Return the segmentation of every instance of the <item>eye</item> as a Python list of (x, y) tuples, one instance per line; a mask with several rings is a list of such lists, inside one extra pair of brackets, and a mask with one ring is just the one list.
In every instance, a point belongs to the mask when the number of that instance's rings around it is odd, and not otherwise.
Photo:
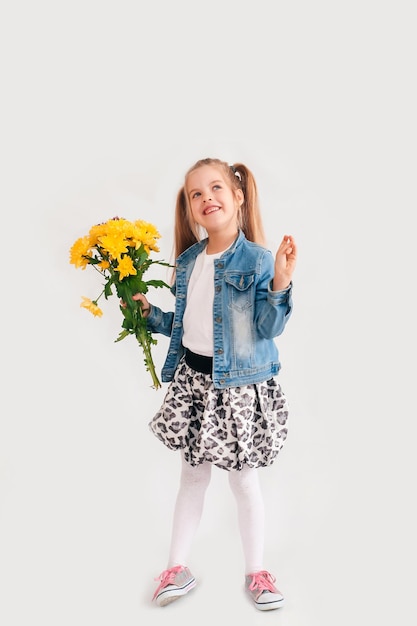
[(213, 186), (213, 190), (217, 189), (221, 189), (222, 188), (220, 184), (217, 184)]
[(197, 198), (200, 194), (201, 196), (200, 192), (194, 192), (191, 197), (193, 199)]

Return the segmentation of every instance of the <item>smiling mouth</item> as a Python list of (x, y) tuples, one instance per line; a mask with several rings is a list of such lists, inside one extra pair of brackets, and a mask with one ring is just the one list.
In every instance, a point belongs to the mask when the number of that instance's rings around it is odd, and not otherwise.
[(204, 210), (204, 215), (207, 215), (217, 211), (220, 210), (220, 207), (216, 206), (212, 206), (207, 208)]

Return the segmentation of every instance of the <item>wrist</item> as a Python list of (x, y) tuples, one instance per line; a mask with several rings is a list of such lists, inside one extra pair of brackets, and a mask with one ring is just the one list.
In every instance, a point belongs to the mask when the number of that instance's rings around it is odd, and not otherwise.
[(290, 286), (291, 285), (291, 281), (289, 282), (285, 282), (272, 280), (272, 290), (275, 291), (283, 291), (287, 290)]

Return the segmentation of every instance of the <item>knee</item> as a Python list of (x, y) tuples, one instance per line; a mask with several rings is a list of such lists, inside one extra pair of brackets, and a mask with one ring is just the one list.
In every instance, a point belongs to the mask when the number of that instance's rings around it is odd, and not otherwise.
[(229, 484), (233, 494), (237, 497), (244, 497), (258, 492), (259, 488), (258, 476), (256, 470), (248, 468), (245, 472), (245, 470), (231, 471), (229, 474)]
[(183, 467), (181, 478), (181, 482), (182, 486), (188, 489), (192, 489), (200, 491), (205, 491), (210, 483), (211, 475), (211, 466), (208, 464), (201, 464), (193, 468), (192, 466)]

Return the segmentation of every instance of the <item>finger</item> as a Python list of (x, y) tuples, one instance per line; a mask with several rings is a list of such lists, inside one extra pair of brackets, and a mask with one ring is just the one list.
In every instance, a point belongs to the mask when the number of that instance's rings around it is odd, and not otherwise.
[(292, 249), (292, 254), (295, 255), (297, 254), (297, 247), (294, 241), (293, 240), (291, 245)]

